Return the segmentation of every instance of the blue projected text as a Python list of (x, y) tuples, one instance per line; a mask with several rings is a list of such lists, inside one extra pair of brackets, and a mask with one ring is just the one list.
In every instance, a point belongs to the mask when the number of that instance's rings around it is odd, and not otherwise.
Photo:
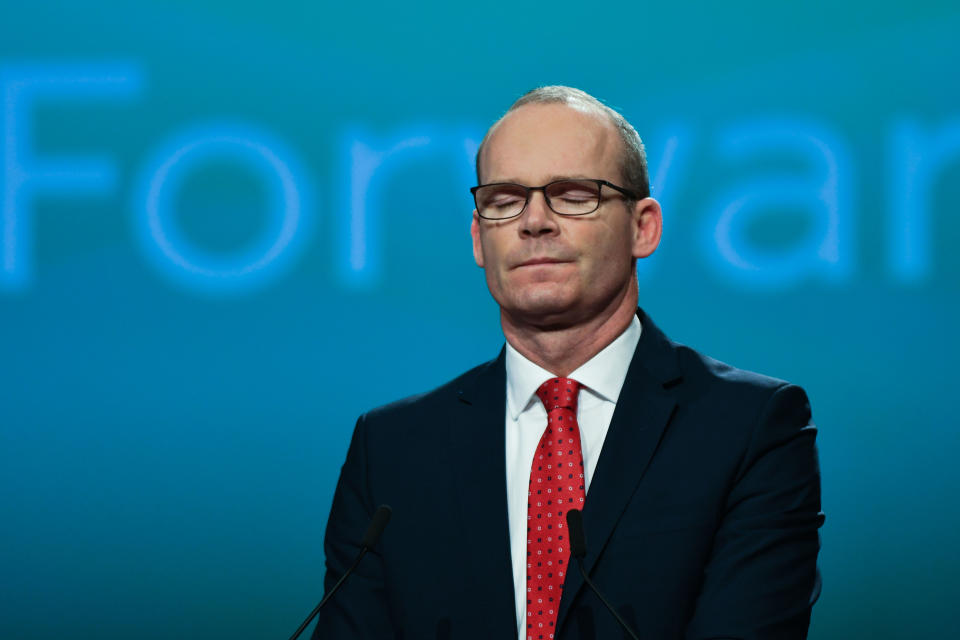
[[(165, 138), (149, 152), (136, 181), (131, 209), (141, 251), (162, 277), (185, 289), (205, 294), (242, 294), (273, 282), (294, 264), (307, 244), (317, 210), (310, 186), (318, 182), (304, 168), (295, 151), (269, 131), (252, 124), (213, 122), (186, 126), (179, 133)], [(774, 155), (793, 159), (792, 169), (752, 170), (711, 196), (695, 218), (701, 265), (714, 277), (732, 287), (763, 290), (815, 282), (831, 285), (848, 283), (858, 270), (856, 165), (843, 137), (824, 123), (805, 119), (755, 119), (719, 128), (711, 154), (723, 164), (734, 166)], [(143, 93), (143, 72), (135, 63), (74, 64), (20, 64), (0, 66), (0, 86), (4, 102), (0, 165), (0, 291), (21, 291), (30, 287), (35, 272), (33, 210), (37, 196), (80, 197), (119, 191), (117, 164), (106, 156), (64, 157), (37, 154), (31, 144), (36, 134), (32, 114), (37, 103), (134, 99)], [(421, 124), (400, 126), (390, 133), (374, 135), (356, 126), (342, 132), (334, 161), (335, 203), (331, 218), (331, 267), (339, 287), (368, 290), (381, 285), (386, 271), (384, 229), (391, 221), (384, 185), (407, 163), (421, 158), (453, 168), (464, 194), (473, 181), (473, 162), (482, 129)], [(885, 265), (892, 280), (910, 286), (931, 277), (933, 244), (932, 202), (939, 177), (960, 157), (960, 116), (938, 123), (921, 124), (908, 118), (895, 122), (888, 137), (886, 230)], [(198, 169), (226, 161), (242, 163), (268, 190), (267, 229), (249, 245), (226, 256), (205, 250), (177, 225), (174, 204), (185, 178)], [(688, 123), (678, 122), (663, 131), (650, 151), (652, 193), (669, 207), (688, 169), (695, 135)], [(784, 247), (763, 246), (747, 232), (755, 222), (801, 211), (806, 219), (805, 231)], [(466, 195), (444, 208), (467, 215), (472, 204)]]

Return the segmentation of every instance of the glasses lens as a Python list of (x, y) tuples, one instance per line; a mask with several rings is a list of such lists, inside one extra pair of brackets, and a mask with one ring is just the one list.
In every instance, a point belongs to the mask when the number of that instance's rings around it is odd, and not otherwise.
[(520, 213), (524, 207), (526, 202), (527, 192), (525, 188), (519, 185), (511, 184), (494, 184), (481, 187), (476, 192), (476, 202), (479, 216), (490, 219), (502, 219), (511, 217)]
[(555, 182), (547, 186), (545, 192), (552, 209), (558, 213), (568, 215), (580, 215), (593, 212), (598, 208), (600, 197), (600, 185), (591, 181), (570, 180)]

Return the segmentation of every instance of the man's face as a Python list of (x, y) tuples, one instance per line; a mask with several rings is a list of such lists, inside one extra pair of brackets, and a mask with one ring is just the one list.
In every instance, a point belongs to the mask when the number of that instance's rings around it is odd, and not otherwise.
[[(629, 208), (613, 189), (603, 188), (603, 200), (597, 212), (577, 217), (560, 216), (548, 208), (541, 191), (533, 192), (525, 210), (519, 217), (500, 221), (481, 219), (475, 211), (471, 229), (475, 261), (484, 269), (489, 290), (503, 311), (515, 323), (541, 325), (577, 323), (593, 318), (622, 301), (635, 277), (633, 259), (645, 255), (638, 245), (640, 206)], [(562, 178), (601, 178), (622, 186), (619, 164), (622, 146), (616, 131), (603, 114), (559, 104), (526, 104), (504, 117), (487, 140), (481, 162), (483, 183), (507, 182), (537, 187)]]

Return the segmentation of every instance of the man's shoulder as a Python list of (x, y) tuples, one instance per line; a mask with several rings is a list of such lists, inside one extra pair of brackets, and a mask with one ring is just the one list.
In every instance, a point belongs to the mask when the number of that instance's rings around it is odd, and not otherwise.
[(374, 408), (365, 413), (363, 418), (367, 420), (380, 421), (380, 420), (403, 421), (414, 420), (426, 415), (435, 415), (439, 411), (449, 410), (461, 401), (464, 390), (470, 389), (479, 384), (477, 380), (495, 378), (498, 366), (502, 370), (502, 351), (500, 356), (476, 366), (431, 390), (402, 398)]
[(789, 384), (786, 380), (754, 371), (738, 367), (721, 360), (714, 358), (687, 345), (670, 341), (671, 345), (675, 351), (686, 379), (693, 383), (701, 382), (705, 385), (719, 385), (723, 387), (739, 387), (772, 390)]
[(683, 383), (678, 390), (681, 402), (697, 413), (702, 411), (708, 413), (718, 422), (728, 418), (730, 423), (744, 425), (755, 424), (771, 411), (776, 411), (778, 406), (786, 406), (809, 419), (810, 403), (805, 391), (799, 386), (780, 378), (737, 367), (709, 356), (683, 344), (672, 343), (682, 372)]
[(684, 394), (725, 393), (758, 393), (768, 395), (777, 389), (788, 384), (785, 380), (738, 367), (710, 356), (683, 343), (673, 340), (664, 333), (642, 309), (637, 310), (643, 326), (643, 333), (631, 366), (643, 367), (666, 388), (676, 386), (682, 387)]

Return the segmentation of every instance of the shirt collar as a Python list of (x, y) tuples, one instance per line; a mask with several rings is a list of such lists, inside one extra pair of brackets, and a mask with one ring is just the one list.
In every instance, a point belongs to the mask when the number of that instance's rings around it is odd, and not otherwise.
[[(629, 326), (611, 343), (572, 373), (568, 377), (576, 380), (599, 396), (616, 404), (643, 328), (635, 314)], [(505, 363), (507, 380), (507, 409), (514, 421), (535, 399), (535, 393), (542, 383), (556, 376), (528, 359), (507, 342)]]

